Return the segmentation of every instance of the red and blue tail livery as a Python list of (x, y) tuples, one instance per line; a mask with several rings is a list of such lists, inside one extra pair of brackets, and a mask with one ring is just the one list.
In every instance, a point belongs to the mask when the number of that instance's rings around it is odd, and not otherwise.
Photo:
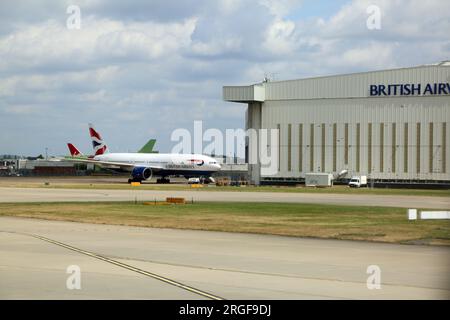
[(70, 153), (72, 157), (79, 157), (84, 155), (71, 143), (68, 143), (67, 145), (69, 149)]
[(102, 155), (108, 152), (108, 149), (101, 137), (99, 133), (95, 130), (92, 124), (89, 124), (89, 131), (92, 142), (93, 147), (95, 156), (100, 155)]

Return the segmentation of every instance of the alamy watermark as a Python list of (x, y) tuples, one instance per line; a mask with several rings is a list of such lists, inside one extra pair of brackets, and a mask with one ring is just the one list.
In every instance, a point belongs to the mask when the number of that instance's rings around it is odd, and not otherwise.
[(66, 279), (66, 288), (69, 290), (81, 290), (81, 268), (77, 265), (71, 265), (67, 267), (66, 272), (66, 273), (71, 275)]
[(81, 10), (79, 6), (75, 5), (71, 5), (67, 7), (66, 12), (69, 16), (66, 21), (66, 25), (67, 29), (72, 30), (77, 30), (81, 29)]
[(380, 290), (381, 288), (381, 268), (377, 265), (370, 265), (369, 267), (368, 265), (366, 272), (369, 276), (366, 281), (367, 289), (372, 290), (377, 289), (375, 290)]
[(366, 12), (369, 15), (366, 21), (366, 25), (369, 30), (380, 30), (381, 28), (381, 10), (379, 6), (375, 5), (371, 5), (367, 7)]
[[(226, 129), (224, 134), (220, 129), (212, 128), (203, 131), (203, 121), (194, 121), (194, 125), (193, 138), (190, 130), (183, 128), (179, 128), (173, 131), (171, 135), (171, 141), (177, 142), (171, 151), (173, 153), (219, 155), (233, 155), (237, 158), (243, 159), (246, 158), (248, 165), (257, 164), (261, 166), (261, 174), (266, 175), (274, 175), (278, 172), (279, 152), (279, 129), (249, 129), (244, 131), (243, 129)], [(232, 164), (233, 162), (226, 158), (225, 163)]]

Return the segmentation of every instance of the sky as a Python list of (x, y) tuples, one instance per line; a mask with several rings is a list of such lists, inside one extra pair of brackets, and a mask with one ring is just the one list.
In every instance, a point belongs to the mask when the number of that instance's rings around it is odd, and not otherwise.
[[(0, 154), (36, 155), (45, 153), (46, 147), (50, 155), (67, 155), (66, 142), (72, 142), (89, 155), (92, 151), (87, 128), (90, 121), (101, 132), (111, 151), (135, 152), (151, 138), (158, 139), (156, 149), (167, 153), (177, 143), (170, 140), (171, 134), (177, 128), (192, 130), (194, 120), (203, 120), (203, 128), (231, 129), (244, 127), (245, 105), (222, 101), (222, 85), (246, 85), (261, 82), (266, 75), (273, 80), (282, 80), (421, 65), (450, 59), (450, 0), (339, 0), (335, 1), (279, 0), (157, 0), (151, 1), (123, 0), (43, 0), (39, 1), (1, 0), (0, 5)], [(79, 29), (67, 28), (67, 21), (71, 16), (66, 9), (71, 5), (79, 6), (81, 16)], [(378, 6), (380, 14), (380, 28), (367, 28), (367, 21), (371, 14), (366, 11), (370, 5)]]

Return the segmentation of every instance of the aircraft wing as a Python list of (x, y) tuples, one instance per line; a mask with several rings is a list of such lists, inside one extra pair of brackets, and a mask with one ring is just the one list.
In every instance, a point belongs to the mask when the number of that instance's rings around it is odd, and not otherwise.
[[(130, 171), (136, 166), (135, 164), (120, 162), (116, 162), (102, 161), (90, 159), (76, 158), (65, 158), (64, 161), (70, 161), (78, 163), (86, 163), (98, 165), (107, 168), (117, 168)], [(146, 165), (144, 166), (150, 168), (156, 172), (160, 170), (165, 169), (164, 168), (160, 166)]]

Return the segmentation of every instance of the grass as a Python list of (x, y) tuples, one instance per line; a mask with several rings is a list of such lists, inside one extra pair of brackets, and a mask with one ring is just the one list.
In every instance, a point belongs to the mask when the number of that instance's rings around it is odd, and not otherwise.
[(42, 182), (38, 183), (29, 182), (25, 183), (17, 182), (12, 182), (7, 184), (1, 184), (0, 187), (34, 188), (67, 189), (120, 190), (127, 190), (131, 188), (137, 188), (143, 190), (167, 190), (172, 191), (176, 190), (185, 191), (187, 190), (199, 192), (216, 191), (239, 192), (275, 192), (298, 193), (328, 193), (337, 194), (390, 195), (413, 196), (427, 196), (450, 197), (450, 190), (411, 189), (363, 188), (350, 188), (346, 186), (335, 186), (331, 188), (317, 188), (295, 187), (266, 186), (252, 187), (253, 186), (245, 187), (218, 187), (214, 186), (194, 189), (187, 185), (169, 185), (143, 184), (137, 187), (133, 187), (125, 183), (121, 184), (115, 183), (75, 183), (71, 184), (60, 182), (46, 185)]
[(406, 217), (406, 209), (398, 208), (346, 206), (306, 204), (264, 203), (212, 203), (206, 202), (191, 204), (158, 206), (129, 203), (108, 203), (46, 203), (0, 204), (0, 216), (11, 216), (92, 223), (149, 227), (238, 232), (335, 239), (375, 241), (394, 243), (412, 243), (450, 245), (450, 223), (446, 221), (408, 221)]

